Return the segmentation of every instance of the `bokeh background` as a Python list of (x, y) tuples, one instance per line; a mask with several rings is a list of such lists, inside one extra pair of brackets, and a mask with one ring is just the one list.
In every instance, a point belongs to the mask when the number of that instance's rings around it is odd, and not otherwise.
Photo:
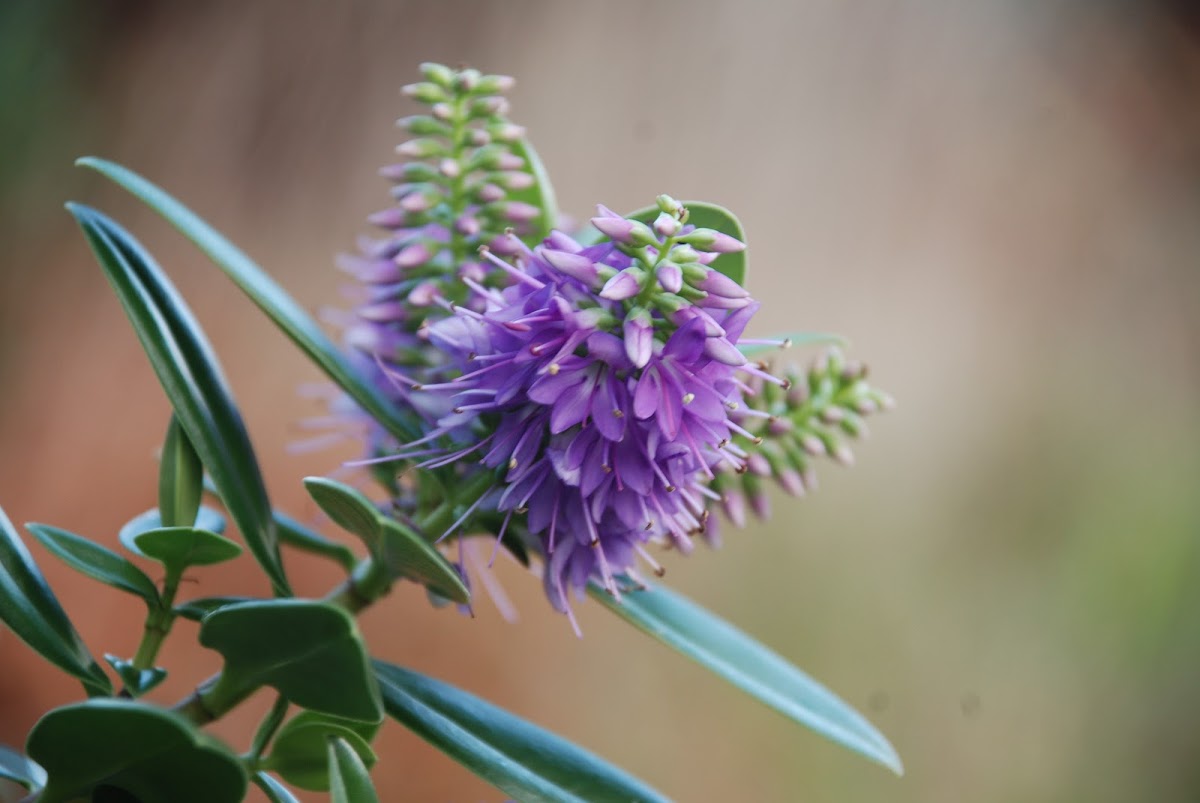
[[(774, 521), (728, 537), (724, 549), (670, 562), (670, 582), (777, 648), (868, 714), (900, 749), (909, 772), (902, 780), (814, 737), (593, 607), (582, 608), (583, 640), (543, 603), (537, 583), (510, 565), (500, 573), (522, 616), (510, 626), (484, 601), (475, 620), (432, 609), (410, 588), (367, 614), (363, 625), (379, 653), (470, 689), (572, 738), (685, 801), (1191, 801), (1200, 797), (1200, 360), (1200, 19), (1189, 2), (1116, 2), (604, 2), (81, 2), (0, 0), (0, 500), (15, 521), (45, 520), (114, 544), (120, 523), (154, 503), (155, 454), (169, 411), (128, 324), (62, 206), (69, 198), (101, 206), (130, 226), (161, 259), (200, 317), (225, 364), (279, 506), (315, 520), (299, 478), (332, 471), (348, 453), (289, 454), (301, 418), (319, 411), (295, 391), (318, 376), (222, 275), (151, 213), (71, 161), (87, 153), (119, 160), (168, 188), (239, 243), (311, 309), (339, 306), (342, 278), (331, 265), (388, 197), (375, 168), (391, 160), (394, 118), (413, 110), (396, 92), (426, 59), (518, 75), (513, 116), (531, 131), (568, 213), (584, 217), (594, 203), (634, 209), (661, 192), (722, 202), (740, 213), (752, 243), (750, 287), (765, 302), (758, 329), (842, 331), (901, 405), (877, 421), (853, 471), (825, 466), (820, 491), (801, 502), (777, 498)], [(388, 801), (501, 801), (502, 796), (397, 726), (381, 737), (378, 781)], [(0, 633), (0, 741), (19, 745), (41, 711), (77, 696), (77, 685), (47, 668), (10, 633)], [(33, 551), (95, 652), (132, 653), (141, 603), (75, 578), (37, 546)], [(185, 622), (164, 657), (173, 674), (157, 698), (170, 701), (218, 666)], [(223, 572), (198, 572), (197, 595), (266, 588), (248, 559)], [(296, 558), (301, 588), (316, 594), (336, 579), (327, 566)], [(252, 727), (264, 699), (219, 726), (226, 736)]]

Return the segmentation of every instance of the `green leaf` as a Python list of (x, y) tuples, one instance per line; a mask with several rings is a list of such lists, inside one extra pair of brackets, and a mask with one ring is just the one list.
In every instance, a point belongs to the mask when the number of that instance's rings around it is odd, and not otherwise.
[(526, 161), (525, 170), (532, 175), (534, 182), (530, 187), (508, 192), (508, 199), (528, 203), (542, 210), (540, 215), (530, 222), (530, 230), (525, 240), (531, 246), (541, 242), (558, 224), (559, 213), (554, 191), (546, 170), (539, 156), (527, 138), (522, 137), (512, 143), (510, 147), (512, 153)]
[(782, 347), (773, 345), (761, 344), (738, 345), (738, 349), (747, 357), (779, 351), (795, 346), (834, 345), (843, 347), (849, 342), (843, 337), (832, 333), (812, 332), (792, 332), (772, 338), (785, 341)]
[(117, 673), (128, 692), (134, 697), (139, 697), (151, 690), (162, 682), (167, 677), (167, 672), (164, 668), (158, 667), (143, 669), (138, 669), (130, 662), (110, 654), (105, 654), (104, 659)]
[(644, 632), (676, 650), (788, 717), (832, 740), (888, 767), (898, 774), (903, 772), (901, 761), (891, 744), (863, 717), (824, 687), (774, 652), (688, 599), (662, 586), (650, 586), (625, 593), (620, 603), (599, 586), (593, 584), (588, 587), (590, 595), (610, 610)]
[(159, 594), (155, 583), (135, 565), (120, 555), (90, 540), (59, 528), (37, 523), (27, 523), (26, 528), (53, 554), (78, 571), (108, 585), (141, 597), (152, 610), (159, 605)]
[(215, 596), (193, 599), (176, 606), (173, 610), (175, 614), (189, 620), (199, 622), (207, 615), (221, 608), (229, 605), (252, 601), (257, 598), (242, 596)]
[(278, 595), (291, 594), (280, 560), (270, 505), (254, 453), (243, 423), (205, 337), (185, 303), (147, 252), (123, 229), (103, 215), (82, 205), (68, 204), (68, 208), (80, 224), (136, 332), (188, 438), (211, 475), (226, 506), (254, 556), (269, 577)]
[(264, 794), (270, 803), (301, 803), (281, 782), (263, 772), (258, 772), (251, 779)]
[(348, 571), (353, 569), (357, 561), (355, 554), (349, 547), (331, 540), (313, 531), (294, 519), (276, 510), (274, 516), (280, 541), (297, 549), (331, 559)]
[[(119, 531), (118, 538), (122, 545), (131, 552), (141, 557), (147, 557), (136, 545), (135, 540), (136, 536), (144, 532), (164, 528), (159, 509), (153, 508), (129, 520)], [(225, 519), (216, 511), (207, 507), (200, 507), (196, 519), (194, 528), (222, 534), (225, 530)]]
[(523, 803), (538, 801), (636, 801), (643, 803), (668, 800), (663, 795), (580, 747), (460, 689), (412, 671), (377, 660), (374, 664), (388, 714), (480, 777)]
[(0, 507), (0, 618), (16, 635), (50, 662), (81, 680), (89, 694), (112, 694), (112, 688), (110, 680), (93, 658), (69, 620), (4, 511)]
[[(745, 232), (739, 220), (733, 213), (721, 206), (701, 201), (683, 201), (682, 203), (689, 211), (688, 224), (701, 228), (710, 228), (746, 242)], [(748, 264), (745, 250), (741, 252), (722, 254), (713, 261), (710, 266), (744, 286)], [(624, 216), (651, 225), (661, 211), (656, 204), (638, 209)], [(583, 246), (593, 245), (604, 238), (594, 227), (589, 227), (573, 236)]]
[(96, 170), (129, 191), (166, 219), (210, 257), (283, 332), (320, 368), (376, 421), (402, 443), (421, 437), (415, 422), (405, 418), (370, 379), (361, 375), (306, 311), (242, 251), (192, 211), (158, 187), (127, 168), (102, 159), (87, 157), (77, 160), (75, 164)]
[(28, 739), (27, 752), (47, 770), (48, 783), (38, 799), (40, 803), (53, 803), (87, 795), (98, 786), (120, 789), (143, 803), (239, 803), (244, 797), (248, 781), (241, 762), (215, 739), (191, 726), (186, 720), (166, 710), (138, 702), (114, 699), (96, 699), (50, 711), (35, 725)]
[(331, 799), (332, 803), (378, 803), (378, 798), (369, 776), (368, 769), (357, 751), (345, 738), (334, 737), (328, 740), (328, 759)]
[(226, 662), (215, 696), (223, 683), (233, 687), (271, 686), (296, 705), (340, 717), (367, 722), (378, 722), (382, 716), (379, 694), (362, 640), (352, 617), (341, 609), (321, 602), (302, 600), (272, 600), (247, 602), (220, 608), (202, 619), (199, 637), (201, 645), (220, 651)]
[(0, 746), (0, 779), (7, 780), (22, 786), (32, 792), (44, 786), (46, 782), (46, 771), (35, 762), (23, 755), (4, 746)]
[(165, 527), (139, 533), (132, 539), (140, 554), (161, 562), (169, 573), (182, 573), (188, 566), (210, 565), (234, 559), (242, 553), (241, 547), (236, 543), (214, 532), (186, 527)]
[(373, 559), (385, 567), (392, 577), (406, 577), (424, 585), (446, 599), (466, 605), (471, 596), (460, 574), (439, 551), (408, 526), (385, 516), (362, 494), (355, 489), (327, 478), (310, 476), (304, 480), (305, 487), (321, 509), (342, 527), (362, 539)]
[(368, 769), (378, 760), (369, 743), (377, 731), (380, 723), (366, 724), (329, 716), (306, 710), (292, 718), (280, 730), (274, 741), (271, 754), (262, 765), (264, 769), (275, 771), (294, 786), (311, 791), (327, 791), (330, 787), (327, 741), (332, 737), (344, 738), (358, 755)]
[(180, 425), (177, 416), (172, 415), (161, 456), (159, 479), (159, 508), (163, 524), (167, 526), (191, 526), (195, 523), (200, 504), (204, 472), (201, 460)]

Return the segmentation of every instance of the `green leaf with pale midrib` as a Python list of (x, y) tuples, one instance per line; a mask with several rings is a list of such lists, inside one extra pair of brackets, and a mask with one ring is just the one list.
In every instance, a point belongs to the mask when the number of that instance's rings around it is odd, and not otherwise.
[(113, 587), (141, 597), (151, 609), (159, 605), (159, 595), (156, 585), (144, 572), (120, 555), (83, 537), (59, 528), (37, 523), (27, 523), (26, 527), (50, 552), (76, 570), (90, 577)]
[(96, 170), (133, 194), (166, 219), (210, 257), (281, 330), (304, 351), (306, 355), (349, 395), (376, 421), (403, 443), (421, 437), (414, 423), (403, 418), (398, 407), (390, 402), (368, 378), (361, 376), (305, 310), (241, 250), (188, 208), (158, 187), (127, 168), (95, 157), (77, 159), (76, 164)]
[(268, 799), (270, 803), (300, 803), (298, 799), (279, 781), (264, 772), (258, 772), (251, 778)]
[(582, 803), (586, 801), (634, 801), (652, 803), (668, 800), (652, 788), (580, 747), (460, 689), (412, 671), (377, 660), (373, 662), (388, 714), (491, 784), (524, 803)]
[(346, 739), (335, 736), (328, 741), (328, 767), (331, 803), (379, 803), (367, 769), (358, 753)]
[(868, 721), (821, 685), (768, 648), (688, 599), (662, 586), (646, 586), (644, 590), (630, 590), (618, 601), (593, 582), (588, 593), (611, 611), (653, 637), (683, 654), (778, 711), (822, 735), (886, 766), (898, 774), (903, 772), (902, 764), (893, 747)]
[(93, 658), (69, 620), (4, 511), (0, 507), (0, 618), (16, 635), (50, 662), (82, 681), (89, 694), (112, 694), (111, 681)]
[(191, 312), (149, 254), (119, 225), (93, 209), (70, 203), (67, 207), (82, 227), (141, 342), (187, 436), (220, 491), (223, 500), (251, 550), (279, 594), (291, 594), (279, 555), (269, 501), (246, 430), (209, 346)]
[(168, 526), (191, 526), (195, 523), (202, 493), (203, 467), (199, 456), (191, 444), (179, 423), (177, 416), (172, 415), (165, 440), (160, 464), (159, 485), (159, 507), (163, 525)]

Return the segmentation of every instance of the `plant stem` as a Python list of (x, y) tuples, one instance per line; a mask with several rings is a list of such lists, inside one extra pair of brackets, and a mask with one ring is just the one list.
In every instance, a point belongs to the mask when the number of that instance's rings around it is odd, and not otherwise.
[(256, 762), (260, 759), (277, 731), (283, 720), (289, 705), (287, 698), (280, 694), (262, 721), (253, 739), (250, 751), (250, 758)]
[(143, 636), (132, 661), (133, 667), (140, 670), (151, 668), (164, 641), (169, 633), (175, 617), (172, 606), (181, 578), (181, 570), (168, 568), (158, 606), (150, 610), (145, 621)]

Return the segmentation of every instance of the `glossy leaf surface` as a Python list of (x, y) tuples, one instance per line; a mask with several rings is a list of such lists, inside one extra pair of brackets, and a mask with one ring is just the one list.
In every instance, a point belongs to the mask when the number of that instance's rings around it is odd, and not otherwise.
[(0, 779), (7, 780), (22, 786), (31, 791), (38, 789), (45, 785), (46, 779), (46, 773), (38, 764), (27, 757), (4, 746), (0, 746)]
[(135, 698), (143, 695), (161, 683), (167, 677), (167, 672), (164, 668), (156, 667), (141, 669), (135, 668), (131, 662), (110, 654), (105, 654), (104, 659), (117, 673), (129, 694)]
[(377, 759), (369, 744), (380, 724), (371, 724), (331, 717), (306, 710), (285, 723), (276, 736), (269, 757), (264, 763), (264, 768), (278, 773), (289, 783), (302, 789), (317, 791), (329, 790), (328, 741), (334, 737), (342, 738), (353, 748), (368, 769), (374, 765)]
[(378, 797), (369, 776), (368, 768), (354, 747), (346, 739), (334, 737), (328, 740), (328, 759), (331, 799), (332, 803), (378, 803)]
[(355, 489), (327, 478), (310, 476), (304, 480), (306, 489), (321, 508), (339, 525), (361, 538), (374, 559), (385, 567), (393, 577), (406, 577), (424, 585), (446, 599), (466, 605), (470, 599), (470, 594), (460, 574), (438, 550), (411, 528), (382, 514), (366, 497)]
[(238, 544), (214, 532), (186, 527), (165, 527), (139, 533), (132, 539), (139, 552), (147, 557), (160, 562), (170, 571), (181, 572), (189, 566), (211, 565), (233, 559), (239, 556), (243, 550)]
[(264, 772), (258, 772), (251, 779), (268, 799), (269, 803), (300, 803), (299, 799), (294, 796), (289, 789), (272, 776)]
[(155, 583), (136, 566), (122, 556), (88, 539), (59, 528), (30, 522), (26, 527), (50, 552), (78, 571), (101, 582), (140, 597), (152, 608), (159, 605), (159, 594)]
[(256, 598), (243, 596), (213, 596), (193, 599), (175, 606), (174, 610), (175, 614), (189, 620), (199, 622), (207, 615), (223, 607), (244, 602), (256, 601)]
[(886, 738), (863, 717), (831, 692), (768, 648), (685, 597), (663, 586), (648, 586), (642, 590), (630, 590), (618, 602), (602, 588), (594, 584), (589, 587), (589, 594), (607, 608), (649, 635), (678, 651), (788, 717), (826, 737), (886, 766), (898, 774), (903, 772), (899, 757)]
[(177, 417), (172, 415), (163, 447), (160, 465), (158, 497), (163, 526), (194, 526), (202, 493), (203, 466), (199, 457), (180, 425)]
[(0, 619), (22, 640), (49, 661), (82, 681), (89, 694), (112, 694), (111, 682), (86, 648), (4, 511), (0, 508)]
[(77, 160), (76, 164), (98, 171), (129, 191), (166, 219), (210, 257), (283, 332), (304, 351), (307, 356), (381, 425), (403, 443), (420, 437), (414, 423), (402, 417), (396, 405), (392, 404), (367, 377), (362, 376), (307, 312), (252, 260), (209, 224), (163, 190), (127, 168), (102, 159), (86, 157)]
[(636, 801), (646, 803), (668, 800), (652, 788), (580, 747), (460, 689), (401, 667), (375, 660), (375, 667), (388, 714), (491, 784), (524, 803), (547, 801), (581, 803), (588, 801)]
[[(134, 554), (143, 557), (147, 557), (137, 547), (134, 540), (137, 535), (152, 530), (160, 529), (164, 527), (160, 513), (157, 508), (152, 508), (128, 521), (119, 531), (118, 539), (125, 548)], [(225, 532), (226, 524), (224, 517), (214, 509), (202, 505), (198, 511), (194, 528), (222, 534)]]
[(68, 208), (80, 224), (138, 336), (183, 429), (213, 479), (223, 501), (255, 557), (279, 594), (291, 594), (280, 560), (271, 509), (256, 458), (239, 413), (201, 328), (167, 277), (140, 244), (109, 218), (87, 207), (71, 204)]
[(55, 803), (85, 795), (100, 785), (125, 791), (143, 803), (239, 803), (245, 795), (247, 780), (241, 762), (216, 740), (191, 726), (186, 720), (160, 708), (132, 701), (112, 699), (97, 699), (56, 709), (45, 715), (31, 731), (27, 745), (28, 754), (45, 768), (49, 780), (38, 802)]
[(374, 723), (383, 718), (379, 694), (361, 638), (353, 618), (342, 609), (320, 602), (301, 600), (263, 600), (222, 607), (203, 618), (199, 636), (201, 645), (217, 650), (226, 659), (221, 683), (271, 686), (296, 705), (340, 717)]

